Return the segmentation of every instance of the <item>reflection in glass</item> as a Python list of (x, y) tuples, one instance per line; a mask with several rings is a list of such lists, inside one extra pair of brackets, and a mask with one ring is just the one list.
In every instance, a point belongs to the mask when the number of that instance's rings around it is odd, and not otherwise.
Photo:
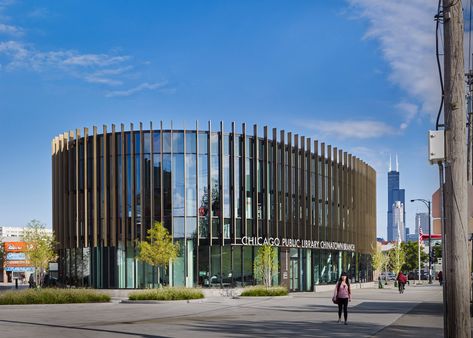
[(141, 145), (140, 138), (141, 138), (139, 132), (135, 132), (134, 134), (135, 142), (135, 154), (137, 154), (141, 153), (141, 148), (140, 150)]
[(204, 155), (208, 153), (208, 134), (205, 132), (201, 132), (198, 136), (198, 144), (199, 152), (197, 153)]
[(186, 238), (195, 238), (197, 234), (196, 233), (197, 226), (196, 221), (196, 217), (187, 217), (186, 220)]
[(219, 140), (218, 133), (211, 133), (210, 137), (211, 147), (211, 155), (218, 155), (219, 153)]
[(164, 217), (169, 217), (171, 214), (172, 199), (171, 192), (171, 155), (165, 154), (163, 157), (162, 172), (163, 170), (163, 197)]
[(163, 135), (163, 152), (166, 153), (170, 153), (171, 151), (172, 142), (171, 141), (171, 132), (164, 132)]
[(241, 200), (241, 158), (239, 157), (235, 157), (234, 164), (234, 177), (235, 175), (234, 184), (234, 195), (235, 193), (234, 203), (235, 213), (236, 217), (242, 217)]
[(183, 132), (173, 132), (172, 137), (172, 152), (175, 153), (183, 153), (184, 151), (184, 136)]
[(216, 216), (219, 217), (221, 212), (220, 207), (219, 181), (219, 157), (217, 156), (211, 156), (211, 178), (212, 200), (212, 216)]
[(161, 151), (161, 141), (160, 136), (161, 138), (160, 132), (154, 131), (153, 134), (153, 152), (156, 153), (160, 153)]
[(172, 211), (173, 216), (184, 216), (184, 197), (185, 193), (184, 188), (184, 156), (181, 154), (177, 154), (172, 156), (172, 192), (173, 196), (172, 203), (173, 213)]
[(246, 162), (246, 166), (245, 170), (246, 180), (246, 218), (250, 219), (253, 217), (252, 208), (252, 199), (253, 171), (253, 160), (251, 159), (247, 159)]
[(185, 230), (184, 217), (174, 217), (173, 220), (173, 238), (176, 239), (180, 239), (184, 238), (185, 232)]
[(153, 163), (154, 187), (154, 219), (156, 220), (160, 220), (161, 216), (161, 181), (160, 177), (161, 165), (161, 160), (159, 154), (155, 154), (153, 158), (154, 164)]
[(151, 137), (150, 132), (143, 132), (144, 144), (144, 153), (150, 153), (151, 151)]
[(196, 197), (197, 199), (196, 193), (197, 193), (196, 189), (197, 185), (196, 172), (196, 156), (188, 154), (186, 156), (186, 184), (185, 182), (186, 190), (186, 216), (196, 216)]
[(196, 152), (196, 133), (194, 132), (186, 132), (186, 151), (185, 149), (186, 154), (195, 154)]

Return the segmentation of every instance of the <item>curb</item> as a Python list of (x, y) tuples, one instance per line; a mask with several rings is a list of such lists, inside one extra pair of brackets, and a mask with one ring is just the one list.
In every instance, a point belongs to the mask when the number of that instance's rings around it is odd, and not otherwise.
[(208, 301), (208, 299), (204, 298), (200, 299), (182, 300), (136, 300), (138, 301), (130, 300), (122, 300), (118, 303), (125, 304), (168, 304), (172, 302), (173, 303), (203, 303)]

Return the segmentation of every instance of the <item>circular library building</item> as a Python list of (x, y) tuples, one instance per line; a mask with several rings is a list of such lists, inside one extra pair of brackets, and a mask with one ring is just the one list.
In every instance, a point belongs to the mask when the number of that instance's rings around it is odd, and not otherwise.
[[(243, 124), (237, 128), (234, 122), (226, 132), (222, 122), (216, 127), (209, 122), (205, 127), (188, 130), (165, 128), (161, 125), (104, 126), (100, 132), (96, 127), (65, 132), (52, 140), (53, 229), (58, 243), (60, 283), (98, 288), (149, 288), (159, 284), (190, 287), (236, 287), (257, 284), (253, 271), (254, 259), (261, 245), (269, 244), (277, 250), (277, 270), (273, 277), (273, 284), (286, 286), (291, 291), (311, 291), (318, 285), (335, 283), (342, 271), (346, 271), (352, 282), (372, 281), (371, 252), (376, 242), (376, 172), (368, 164), (340, 149), (293, 133)], [(173, 241), (179, 243), (178, 257), (160, 270), (137, 259), (138, 243), (146, 240), (147, 232), (158, 221), (169, 231)]]

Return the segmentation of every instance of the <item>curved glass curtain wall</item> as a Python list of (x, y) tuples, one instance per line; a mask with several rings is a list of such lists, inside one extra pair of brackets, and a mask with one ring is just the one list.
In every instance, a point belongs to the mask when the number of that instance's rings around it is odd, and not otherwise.
[[(67, 283), (99, 287), (138, 288), (156, 285), (156, 270), (136, 260), (135, 241), (144, 239), (153, 222), (161, 221), (180, 245), (179, 256), (169, 269), (161, 273), (163, 283), (178, 286), (225, 284), (242, 285), (253, 283), (253, 260), (257, 247), (236, 245), (243, 236), (281, 237), (356, 243), (357, 252), (325, 251), (306, 249), (291, 249), (290, 256), (296, 265), (307, 265), (310, 273), (296, 281), (301, 289), (309, 289), (314, 284), (335, 282), (341, 270), (351, 270), (355, 280), (370, 279), (369, 248), (365, 235), (373, 237), (373, 229), (361, 225), (362, 221), (373, 222), (375, 206), (373, 192), (375, 188), (374, 171), (364, 163), (336, 149), (322, 145), (319, 155), (317, 143), (312, 144), (289, 134), (287, 143), (260, 137), (221, 132), (156, 130), (105, 132), (98, 135), (95, 129), (93, 135), (66, 134), (53, 152), (54, 224), (60, 243), (62, 274)], [(368, 204), (361, 215), (356, 209), (360, 203)]]

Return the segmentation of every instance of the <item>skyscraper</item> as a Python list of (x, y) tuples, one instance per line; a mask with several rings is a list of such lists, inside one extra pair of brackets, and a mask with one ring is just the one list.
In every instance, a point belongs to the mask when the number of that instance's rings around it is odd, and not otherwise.
[(394, 224), (393, 210), (396, 202), (400, 202), (402, 205), (402, 224), (405, 225), (405, 211), (404, 207), (405, 203), (405, 189), (400, 189), (399, 184), (400, 179), (399, 166), (397, 155), (396, 156), (396, 170), (392, 170), (391, 161), (391, 157), (390, 159), (388, 175), (388, 191), (387, 226), (387, 237), (388, 241), (393, 241), (398, 239), (398, 228)]
[(419, 226), (422, 227), (424, 233), (428, 231), (429, 214), (424, 212), (425, 213), (416, 213), (415, 218), (415, 234), (418, 235), (419, 233)]
[(392, 208), (393, 222), (393, 226), (395, 233), (394, 240), (398, 241), (405, 242), (406, 238), (406, 232), (404, 220), (404, 216), (405, 214), (404, 209), (404, 205), (403, 203), (399, 201), (395, 201)]

